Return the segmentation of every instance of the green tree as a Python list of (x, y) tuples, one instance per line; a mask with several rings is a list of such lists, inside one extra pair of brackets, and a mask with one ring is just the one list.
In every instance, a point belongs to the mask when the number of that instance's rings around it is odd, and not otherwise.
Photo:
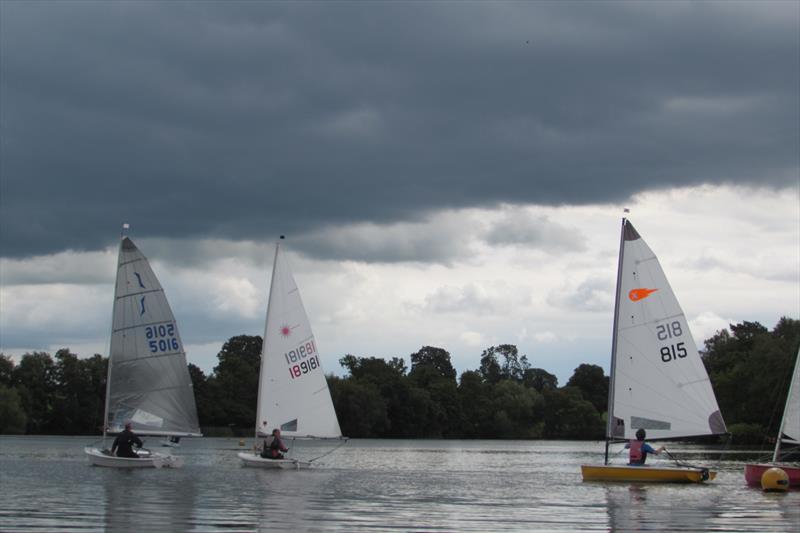
[(752, 441), (753, 428), (760, 425), (765, 431), (764, 439), (776, 435), (788, 392), (790, 378), (800, 343), (800, 321), (783, 317), (771, 332), (757, 322), (744, 322), (730, 326), (730, 332), (724, 329), (705, 341), (705, 348), (702, 355), (722, 413), (729, 428), (736, 429), (743, 439)]
[(411, 371), (412, 375), (416, 369), (423, 367), (428, 367), (432, 368), (441, 376), (446, 379), (451, 380), (455, 383), (457, 373), (452, 365), (449, 352), (441, 348), (428, 346), (424, 346), (417, 352), (413, 353), (410, 357), (412, 365)]
[(370, 357), (361, 358), (348, 354), (340, 359), (340, 364), (350, 372), (350, 379), (360, 383), (368, 383), (377, 387), (386, 406), (387, 418), (387, 423), (374, 427), (380, 427), (380, 432), (370, 436), (390, 437), (403, 437), (417, 432), (417, 419), (409, 404), (410, 390), (410, 384), (406, 375), (406, 366), (403, 359), (395, 357), (388, 361), (380, 358)]
[(55, 365), (50, 355), (44, 352), (25, 353), (21, 359), (19, 365), (15, 367), (13, 375), (13, 383), (20, 396), (21, 404), (26, 414), (27, 420), (27, 433), (37, 434), (46, 430), (51, 420), (55, 387)]
[(361, 382), (351, 379), (342, 379), (329, 374), (327, 378), (337, 416), (340, 422), (343, 434), (349, 437), (358, 438), (372, 437), (384, 433), (389, 423), (385, 403), (377, 386), (373, 383)]
[(481, 356), (479, 372), (484, 381), (491, 384), (498, 383), (502, 377), (502, 370), (494, 347), (484, 350)]
[(540, 368), (529, 368), (524, 371), (522, 382), (524, 386), (532, 388), (541, 393), (545, 390), (553, 390), (558, 388), (558, 380), (556, 376)]
[(192, 382), (199, 423), (201, 428), (211, 426), (227, 426), (229, 419), (224, 410), (223, 405), (219, 398), (219, 388), (217, 380), (214, 376), (207, 376), (200, 368), (189, 362), (188, 367), (189, 374)]
[(90, 424), (86, 423), (88, 417), (81, 407), (89, 385), (88, 380), (83, 371), (82, 365), (76, 354), (71, 353), (68, 348), (57, 350), (55, 357), (55, 364), (53, 373), (55, 382), (55, 391), (50, 423), (47, 430), (59, 434), (79, 434), (88, 432)]
[(20, 434), (25, 433), (26, 427), (26, 416), (21, 404), (19, 395), (15, 389), (8, 387), (5, 383), (0, 383), (0, 434)]
[(260, 357), (262, 346), (262, 337), (241, 335), (229, 339), (223, 346), (218, 355), (219, 364), (214, 368), (214, 377), (213, 384), (209, 387), (217, 394), (213, 395), (219, 403), (219, 408), (225, 419), (217, 421), (218, 425), (228, 425), (241, 428), (252, 426), (255, 420), (260, 366)]
[(1, 353), (0, 354), (0, 384), (3, 384), (9, 387), (12, 385), (13, 379), (14, 363), (10, 356), (7, 356)]
[(580, 390), (574, 387), (566, 387), (556, 390), (545, 390), (544, 395), (544, 435), (548, 438), (579, 439), (602, 439), (604, 434), (604, 425), (602, 419), (592, 404), (583, 398)]
[(501, 344), (503, 345), (493, 346), (488, 348), (482, 353), (481, 360), (481, 372), (486, 380), (491, 383), (496, 383), (501, 379), (509, 379), (521, 382), (525, 372), (530, 366), (525, 355), (519, 356), (517, 346), (509, 344)]
[(506, 379), (492, 386), (492, 408), (493, 416), (489, 432), (493, 437), (508, 438), (536, 438), (541, 437), (542, 430), (543, 398), (535, 389), (525, 387), (521, 384), (511, 379)]
[(491, 437), (489, 431), (493, 407), (490, 393), (492, 389), (491, 384), (485, 382), (480, 371), (466, 371), (461, 374), (458, 390), (458, 394), (461, 403), (464, 421), (461, 435), (466, 438), (480, 438)]
[(108, 359), (99, 354), (95, 354), (91, 357), (80, 360), (86, 388), (82, 406), (84, 421), (87, 425), (89, 433), (95, 433), (102, 432), (104, 423), (103, 419), (105, 407), (105, 402), (108, 366)]
[[(412, 367), (408, 377), (412, 387), (425, 391), (430, 398), (430, 404), (426, 408), (424, 423), (420, 425), (424, 436), (433, 437), (448, 437), (460, 434), (462, 424), (464, 419), (457, 393), (456, 372), (452, 365), (449, 352), (440, 348), (425, 346), (418, 352), (411, 354)], [(416, 394), (417, 400), (424, 395)]]
[(574, 387), (580, 390), (584, 399), (589, 401), (599, 413), (605, 412), (607, 408), (609, 385), (609, 377), (604, 375), (604, 371), (600, 366), (589, 364), (581, 364), (575, 370), (572, 377), (567, 382), (567, 387)]

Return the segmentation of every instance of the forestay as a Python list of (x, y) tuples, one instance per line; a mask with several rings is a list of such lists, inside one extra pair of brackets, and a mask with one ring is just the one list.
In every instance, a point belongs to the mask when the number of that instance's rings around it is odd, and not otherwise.
[(638, 427), (646, 429), (648, 438), (657, 439), (726, 433), (726, 429), (707, 374), (682, 310), (655, 255), (629, 222), (623, 219), (617, 300), (608, 431), (607, 436), (611, 439), (619, 438), (632, 439)]
[(279, 428), (284, 436), (298, 437), (341, 438), (341, 430), (336, 416), (314, 336), (294, 279), (282, 254), (279, 242), (276, 248), (264, 335), (257, 413), (256, 436), (266, 436), (275, 428)]
[(108, 398), (106, 413), (106, 426), (111, 433), (121, 432), (126, 421), (131, 421), (134, 431), (141, 434), (199, 436), (200, 432), (191, 380), (188, 372), (185, 353), (176, 323), (163, 290), (145, 257), (129, 238), (124, 237), (120, 246), (115, 292), (110, 349)]

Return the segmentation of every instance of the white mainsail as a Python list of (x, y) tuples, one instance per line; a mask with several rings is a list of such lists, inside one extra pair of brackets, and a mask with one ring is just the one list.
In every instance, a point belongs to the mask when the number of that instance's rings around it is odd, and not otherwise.
[(161, 286), (146, 258), (128, 237), (124, 237), (120, 245), (112, 322), (105, 421), (107, 430), (113, 433), (122, 431), (125, 423), (130, 421), (135, 432), (147, 435), (201, 436), (191, 380), (188, 372), (185, 353), (176, 322)]
[(725, 433), (726, 429), (706, 371), (693, 339), (683, 312), (656, 257), (628, 220), (623, 219), (617, 291), (617, 306), (615, 318), (607, 435), (609, 439), (633, 439), (638, 428), (645, 428), (649, 440)]
[(786, 403), (773, 458), (773, 462), (778, 461), (778, 459), (781, 441), (796, 444), (800, 444), (800, 348), (796, 358), (792, 379), (786, 401)]
[(263, 344), (259, 384), (256, 429), (256, 437), (269, 435), (274, 428), (279, 428), (284, 436), (297, 437), (341, 438), (341, 432), (323, 370), (317, 346), (294, 279), (283, 257), (278, 243), (276, 247)]

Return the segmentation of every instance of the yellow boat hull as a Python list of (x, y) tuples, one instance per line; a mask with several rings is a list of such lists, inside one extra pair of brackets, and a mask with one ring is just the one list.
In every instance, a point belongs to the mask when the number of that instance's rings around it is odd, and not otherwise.
[(699, 468), (677, 467), (663, 467), (616, 465), (581, 465), (583, 481), (609, 481), (632, 482), (661, 483), (699, 483), (712, 480), (716, 477), (716, 472)]

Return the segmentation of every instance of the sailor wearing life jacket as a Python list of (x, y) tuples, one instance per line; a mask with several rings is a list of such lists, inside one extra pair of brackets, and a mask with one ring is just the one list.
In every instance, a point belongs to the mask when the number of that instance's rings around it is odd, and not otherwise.
[(636, 466), (644, 465), (648, 454), (659, 454), (666, 449), (662, 446), (658, 449), (653, 449), (650, 445), (644, 442), (646, 435), (645, 429), (641, 428), (636, 431), (636, 439), (631, 441), (625, 445), (625, 448), (629, 448), (629, 465)]

